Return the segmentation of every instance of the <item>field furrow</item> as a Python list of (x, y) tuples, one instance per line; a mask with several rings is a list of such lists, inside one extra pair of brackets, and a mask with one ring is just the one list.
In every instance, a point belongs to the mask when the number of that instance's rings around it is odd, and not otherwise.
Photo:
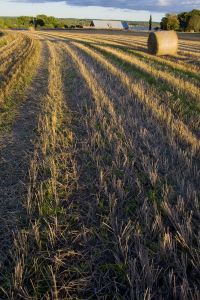
[[(10, 272), (13, 267), (13, 263), (16, 255), (14, 241), (20, 229), (24, 227), (25, 221), (27, 218), (23, 203), (25, 197), (27, 197), (28, 189), (28, 182), (30, 162), (33, 151), (33, 140), (36, 134), (36, 126), (41, 102), (46, 84), (45, 79), (40, 83), (41, 75), (45, 78), (46, 74), (46, 66), (39, 54), (32, 56), (34, 67), (30, 63), (27, 65), (28, 69), (24, 69), (24, 76), (26, 76), (26, 81), (21, 78), (22, 87), (12, 95), (12, 102), (7, 105), (7, 111), (0, 112), (1, 119), (0, 126), (0, 150), (1, 154), (0, 161), (0, 209), (1, 223), (0, 238), (1, 242), (0, 249), (0, 265), (1, 269), (0, 276), (0, 299), (8, 296), (2, 291), (3, 287), (8, 288), (8, 284), (11, 274)], [(42, 56), (46, 55), (45, 45), (43, 45)], [(35, 68), (39, 65), (37, 75)], [(36, 94), (39, 88), (40, 96)], [(9, 124), (9, 132), (6, 130)], [(26, 90), (23, 89), (26, 85)]]
[[(199, 126), (199, 103), (194, 94), (192, 98), (191, 96), (192, 89), (186, 88), (191, 85), (194, 86), (194, 84), (177, 77), (175, 79), (173, 73), (168, 77), (166, 71), (163, 75), (162, 71), (151, 66), (150, 63), (146, 64), (137, 58), (131, 57), (125, 53), (126, 59), (121, 58), (124, 56), (124, 52), (116, 49), (112, 50), (108, 50), (108, 48), (97, 45), (92, 45), (92, 47), (96, 49), (100, 49), (100, 51), (104, 56), (108, 57), (115, 63), (125, 71), (130, 77), (131, 73), (134, 76), (140, 77), (147, 81), (150, 85), (154, 84), (157, 88), (158, 92), (160, 89), (160, 103), (167, 104), (171, 109), (174, 114), (182, 119), (192, 129), (198, 134)], [(195, 85), (195, 94), (198, 94), (199, 88)], [(166, 97), (165, 101), (163, 101), (163, 93), (166, 93)], [(178, 85), (178, 83), (182, 83), (182, 86)], [(124, 64), (123, 61), (127, 61)], [(114, 53), (114, 56), (111, 54)]]
[[(171, 165), (170, 164), (170, 157), (168, 161), (167, 160), (166, 153), (162, 152), (162, 149), (160, 153), (156, 152), (156, 146), (152, 150), (152, 144), (149, 142), (156, 138), (156, 140), (160, 146), (164, 138), (161, 133), (161, 137), (160, 141), (156, 133), (156, 125), (152, 130), (154, 133), (154, 135), (149, 133), (150, 139), (148, 141), (148, 130), (146, 133), (147, 135), (141, 137), (137, 136), (134, 138), (133, 132), (139, 133), (138, 132), (139, 127), (137, 121), (128, 123), (127, 119), (128, 120), (135, 120), (133, 111), (126, 102), (124, 103), (116, 102), (118, 97), (116, 96), (122, 93), (122, 91), (120, 88), (120, 84), (113, 79), (115, 78), (111, 78), (104, 72), (103, 74), (102, 68), (98, 65), (96, 72), (93, 71), (94, 65), (91, 65), (91, 61), (85, 60), (85, 55), (83, 58), (79, 57), (73, 52), (73, 48), (71, 49), (67, 46), (65, 46), (69, 52), (72, 57), (78, 65), (80, 72), (88, 84), (89, 81), (89, 86), (91, 90), (95, 89), (94, 96), (98, 97), (98, 94), (95, 81), (93, 80), (95, 79), (99, 86), (98, 91), (100, 86), (106, 90), (107, 95), (113, 94), (111, 92), (112, 85), (116, 91), (116, 95), (112, 96), (114, 97), (109, 96), (109, 99), (115, 101), (116, 106), (114, 105), (115, 110), (114, 117), (114, 122), (115, 124), (116, 113), (118, 113), (118, 120), (120, 121), (119, 125), (119, 129), (121, 132), (121, 125), (122, 127), (126, 137), (125, 141), (129, 141), (131, 140), (138, 141), (138, 144), (136, 145), (131, 144), (131, 146), (126, 143), (122, 143), (121, 147), (122, 153), (134, 153), (134, 157), (138, 164), (134, 165), (134, 169), (131, 168), (131, 164), (130, 158), (127, 158), (126, 165), (127, 169), (130, 173), (134, 172), (137, 179), (140, 184), (141, 192), (141, 196), (145, 194), (145, 190), (144, 186), (147, 187), (147, 182), (140, 182), (140, 176), (147, 178), (151, 181), (152, 180), (151, 184), (156, 185), (156, 182), (153, 183), (153, 178), (151, 175), (155, 176), (162, 185), (162, 177), (160, 172), (159, 174), (159, 166), (163, 166), (164, 162), (165, 161), (172, 173), (170, 173), (169, 178), (171, 177), (173, 172), (172, 170), (175, 166), (174, 175), (175, 173), (177, 177), (179, 173), (181, 177), (177, 180), (176, 184), (180, 184), (180, 179), (184, 172), (179, 172), (180, 168), (179, 163), (177, 163), (177, 169), (172, 158)], [(121, 183), (120, 188), (121, 194), (116, 193), (115, 195), (116, 199), (120, 199), (120, 203), (116, 202), (116, 206), (114, 211), (116, 223), (118, 224), (117, 229), (114, 225), (112, 221), (113, 216), (111, 213), (111, 219), (108, 218), (106, 223), (108, 227), (110, 232), (113, 232), (114, 236), (120, 233), (117, 231), (120, 230), (120, 215), (115, 211), (124, 211), (120, 205), (125, 204), (125, 207), (128, 207), (128, 203), (126, 199), (127, 199), (125, 193), (123, 196), (123, 187), (126, 191), (126, 186), (128, 190), (127, 182), (125, 178), (125, 173), (123, 179), (121, 179)], [(112, 183), (106, 183), (107, 181), (110, 182), (107, 168), (105, 168), (102, 164), (102, 172), (100, 173), (106, 174), (105, 179), (106, 191), (109, 192), (109, 187), (112, 192)], [(191, 186), (191, 182), (189, 183), (190, 179), (189, 179), (191, 175), (196, 168), (194, 165), (191, 169), (192, 173), (188, 177), (188, 186), (187, 191)], [(110, 125), (109, 127), (110, 129), (103, 138), (104, 139), (111, 136), (111, 132), (115, 129), (111, 129)], [(130, 117), (126, 114), (123, 118), (123, 106), (125, 106), (124, 110), (130, 111)], [(129, 278), (128, 273), (125, 272), (125, 277), (128, 281), (133, 283), (133, 278)], [(135, 110), (139, 114), (135, 116), (136, 120), (140, 114), (139, 106), (135, 106)], [(143, 111), (143, 115), (146, 125), (148, 120), (149, 120), (151, 116), (146, 117)], [(143, 175), (137, 173), (137, 165), (140, 170), (145, 170)], [(158, 158), (157, 165), (153, 158), (153, 154)], [(105, 146), (107, 150), (109, 144), (114, 144), (114, 140)], [(145, 162), (149, 162), (153, 163), (149, 165), (150, 169), (147, 168), (147, 164)], [(163, 207), (168, 207), (168, 204), (163, 202)], [(98, 166), (101, 162), (101, 159), (98, 157)], [(162, 170), (166, 177), (167, 172), (166, 170)], [(194, 176), (194, 182), (197, 175), (198, 177), (198, 171)], [(141, 160), (136, 155), (140, 153)], [(139, 220), (140, 227), (144, 224), (140, 221)], [(121, 261), (122, 265), (125, 262), (122, 260), (118, 260), (118, 262)], [(172, 149), (167, 151), (168, 153), (172, 153)], [(107, 127), (101, 131), (106, 132)], [(111, 173), (111, 179), (115, 175)], [(179, 161), (181, 166), (184, 162)], [(146, 170), (150, 171), (147, 176)], [(116, 90), (116, 86), (119, 87), (119, 90)], [(110, 156), (114, 159), (117, 154), (114, 156)], [(101, 149), (102, 149), (104, 144), (101, 144)], [(145, 232), (147, 232), (147, 228), (145, 226)], [(100, 128), (104, 125), (99, 124)], [(92, 78), (91, 76), (88, 72), (92, 73)], [(180, 192), (180, 187), (177, 186), (177, 187)], [(150, 206), (149, 211), (153, 208)], [(97, 76), (97, 74), (101, 74), (101, 76)], [(152, 118), (150, 122), (152, 126)], [(163, 160), (161, 158), (164, 153)], [(155, 172), (155, 164), (157, 167)], [(187, 185), (186, 181), (183, 185)], [(169, 207), (168, 214), (169, 212), (171, 208)], [(110, 243), (110, 247), (112, 247), (111, 242)], [(101, 65), (103, 62), (101, 59)], [(102, 93), (100, 93), (100, 94), (102, 98)], [(129, 135), (129, 131), (132, 133)], [(165, 149), (167, 147), (165, 143)], [(148, 157), (148, 151), (150, 152)], [(170, 213), (169, 215), (168, 215), (170, 220)], [(118, 110), (117, 107), (121, 108)], [(83, 49), (81, 44), (81, 49)], [(125, 148), (126, 150), (128, 152), (125, 152)], [(149, 130), (148, 124), (147, 127)], [(117, 253), (114, 254), (117, 256)], [(108, 96), (106, 96), (106, 100), (107, 98)], [(177, 157), (175, 160), (177, 161)], [(144, 175), (146, 172), (146, 176)], [(190, 201), (188, 197), (189, 203)], [(137, 208), (136, 211), (138, 213)], [(174, 222), (173, 224), (172, 226), (174, 226)], [(139, 210), (139, 204), (138, 207)], [(142, 274), (139, 275), (142, 276)], [(91, 88), (90, 86), (91, 83)], [(142, 111), (141, 114), (142, 116)], [(105, 112), (104, 115), (105, 117)], [(143, 149), (144, 146), (144, 151)], [(188, 165), (187, 168), (188, 170)], [(111, 169), (112, 171), (112, 166)], [(105, 244), (105, 239), (104, 242)], [(194, 255), (195, 251), (193, 254)], [(120, 110), (120, 114), (119, 111)], [(183, 230), (182, 231), (183, 234)]]
[[(127, 101), (127, 106), (130, 102), (131, 106), (128, 110), (125, 106), (123, 110), (123, 103), (126, 103), (124, 102), (117, 102), (117, 93), (118, 92), (118, 94), (123, 94), (123, 86), (120, 85), (120, 83), (117, 83), (117, 86), (119, 86), (119, 91), (117, 91), (113, 96), (113, 104), (116, 110), (118, 109), (118, 121), (122, 119), (122, 123), (125, 126), (130, 130), (130, 128), (134, 128), (133, 123), (126, 125), (127, 119), (130, 122), (134, 120), (135, 121), (134, 115), (134, 111), (136, 110), (132, 103), (131, 104), (132, 100), (131, 93), (129, 97), (131, 97), (129, 101)], [(106, 73), (105, 71), (101, 70), (100, 75), (102, 72), (102, 75), (97, 78), (97, 81), (102, 84), (100, 85), (105, 87), (109, 77)], [(81, 46), (76, 44), (76, 46), (77, 46), (84, 50), (88, 53), (93, 57), (100, 60), (100, 58), (93, 52), (89, 50), (87, 52), (87, 48), (85, 48), (81, 44)], [(111, 82), (109, 83), (109, 87), (110, 89), (112, 85), (111, 83), (113, 80), (113, 86), (116, 86), (116, 82), (115, 84), (116, 79), (112, 77), (110, 80)], [(129, 119), (126, 115), (127, 110), (133, 117)], [(119, 112), (123, 112), (124, 116), (123, 116), (123, 120), (121, 115), (119, 113)], [(131, 139), (132, 133), (130, 137), (126, 137), (127, 140)], [(131, 91), (135, 94), (133, 87)], [(105, 78), (105, 82), (103, 84), (103, 78)], [(103, 60), (101, 60), (101, 64), (103, 65)], [(146, 90), (148, 94), (151, 92)], [(171, 142), (170, 140), (170, 144), (173, 144), (172, 140)], [(155, 128), (154, 127), (153, 132), (155, 132)], [(98, 65), (98, 69), (100, 70), (100, 68)], [(108, 69), (109, 72), (112, 69)], [(151, 119), (151, 125), (153, 121)], [(148, 118), (144, 118), (146, 119), (150, 118), (149, 117), (149, 115)], [(116, 73), (113, 75), (116, 76)], [(121, 82), (124, 84), (124, 81)], [(105, 65), (106, 61), (104, 61)], [(122, 100), (125, 101), (125, 99)], [(164, 137), (160, 138), (163, 139), (163, 138)], [(154, 156), (157, 157), (157, 155)], [(108, 68), (108, 63), (107, 66)], [(108, 92), (110, 91), (109, 89)]]
[(3, 73), (4, 69), (8, 66), (6, 65), (10, 66), (9, 65), (12, 61), (22, 50), (22, 49), (26, 48), (25, 50), (27, 50), (27, 46), (29, 43), (28, 39), (21, 37), (21, 39), (19, 39), (14, 47), (11, 46), (9, 49), (9, 51), (5, 51), (2, 55), (0, 55), (1, 62), (0, 63), (0, 72)]
[(6, 98), (10, 96), (8, 95), (11, 94), (14, 87), (17, 83), (17, 78), (18, 74), (24, 70), (28, 65), (34, 57), (37, 51), (38, 47), (38, 42), (34, 41), (30, 39), (29, 41), (28, 39), (24, 49), (18, 52), (12, 58), (12, 53), (10, 59), (8, 59), (8, 64), (2, 72), (2, 68), (1, 71), (1, 75), (2, 79), (1, 82), (0, 99), (0, 103), (2, 104), (6, 102)]
[(119, 50), (114, 49), (109, 47), (104, 47), (97, 45), (94, 46), (98, 48), (102, 49), (129, 63), (135, 67), (136, 67), (141, 71), (153, 76), (157, 78), (158, 80), (163, 81), (172, 86), (178, 92), (182, 90), (186, 95), (190, 96), (190, 100), (191, 102), (191, 98), (200, 102), (199, 88), (194, 85), (193, 83), (186, 81), (185, 81), (178, 77), (174, 77), (174, 74), (169, 74), (171, 73), (163, 70), (160, 70), (156, 68), (156, 67), (142, 61), (133, 56)]
[(4, 38), (1, 39), (0, 46), (0, 54), (1, 56), (4, 55), (5, 52), (10, 51), (14, 46), (15, 48), (18, 41), (21, 37), (18, 36), (10, 33), (8, 34), (9, 33), (5, 34)]
[[(123, 48), (129, 51), (130, 50), (136, 51), (142, 55), (146, 56), (148, 55), (147, 50), (147, 40), (146, 38), (144, 43), (139, 45), (137, 43), (139, 39), (133, 40), (135, 39), (130, 38), (130, 40), (126, 42), (126, 38), (122, 39), (124, 38), (119, 39), (118, 37), (106, 36), (102, 35), (99, 40), (95, 37), (92, 37), (92, 35), (76, 34), (66, 34), (62, 33), (56, 34), (52, 34), (47, 33), (47, 35), (56, 36), (56, 35), (63, 39), (67, 39), (76, 40), (81, 42), (90, 43), (104, 44), (108, 46), (113, 46), (113, 45), (122, 49), (123, 51)], [(189, 71), (190, 70), (194, 72), (199, 74), (199, 68), (196, 61), (194, 60), (188, 59), (188, 56), (177, 55), (175, 58), (169, 56), (165, 56), (164, 59), (166, 65), (170, 64), (174, 64), (175, 61), (179, 67), (180, 69), (183, 64), (183, 68), (185, 68)], [(153, 59), (153, 58), (152, 54), (148, 56), (152, 58)], [(158, 59), (159, 61), (159, 58), (155, 57), (154, 59)], [(134, 41), (134, 44), (131, 42)]]
[[(185, 299), (198, 300), (200, 295), (199, 285), (200, 267), (199, 242), (200, 152), (200, 93), (198, 57), (199, 41), (180, 38), (179, 55), (158, 57), (147, 53), (147, 35), (109, 31), (51, 31), (16, 33), (11, 38), (7, 36), (10, 48), (5, 44), (6, 53), (0, 50), (2, 83), (1, 94), (0, 148), (3, 155), (0, 171), (0, 217), (8, 231), (0, 232), (2, 243), (0, 253), (10, 250), (0, 261), (3, 271), (0, 275), (0, 299), (131, 299)], [(23, 77), (29, 69), (29, 75), (21, 94), (20, 106), (15, 104), (19, 84), (24, 82)], [(4, 129), (9, 125), (10, 134)], [(11, 187), (12, 197), (7, 192)], [(11, 134), (13, 141), (8, 143)], [(40, 46), (42, 50), (39, 62)], [(15, 113), (10, 117), (12, 109)], [(13, 212), (13, 220), (9, 217)], [(11, 233), (14, 229), (14, 239)]]

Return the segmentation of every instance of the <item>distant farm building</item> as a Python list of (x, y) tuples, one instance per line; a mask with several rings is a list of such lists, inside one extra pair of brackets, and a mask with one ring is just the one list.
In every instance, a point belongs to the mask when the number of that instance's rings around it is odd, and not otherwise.
[(93, 20), (90, 25), (90, 27), (92, 27), (98, 29), (117, 29), (121, 30), (125, 29), (129, 29), (129, 26), (127, 22), (123, 21), (118, 21), (102, 20)]

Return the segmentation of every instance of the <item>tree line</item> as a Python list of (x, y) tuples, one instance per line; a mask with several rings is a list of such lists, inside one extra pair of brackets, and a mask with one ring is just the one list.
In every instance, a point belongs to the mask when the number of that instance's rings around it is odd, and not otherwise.
[[(67, 19), (56, 18), (52, 16), (40, 15), (34, 18), (29, 16), (13, 17), (0, 17), (0, 28), (6, 29), (7, 28), (13, 28), (26, 29), (30, 27), (49, 29), (60, 28), (60, 29), (75, 28), (81, 28), (84, 26), (89, 26), (91, 21), (89, 20)], [(186, 31), (190, 32), (192, 31), (196, 32), (200, 32), (200, 10), (195, 9), (189, 12), (183, 12), (177, 15), (175, 14), (167, 14), (161, 21), (160, 25), (161, 29), (166, 30)], [(149, 28), (152, 28), (152, 18), (150, 18), (149, 24)]]
[(191, 32), (191, 31), (196, 32), (200, 32), (200, 10), (195, 9), (189, 12), (183, 12), (177, 15), (175, 14), (168, 14), (163, 18), (162, 18), (160, 26), (161, 26), (161, 29), (166, 30), (174, 30), (178, 31)]
[(67, 28), (81, 28), (84, 26), (89, 26), (90, 22), (89, 20), (66, 19), (63, 19), (56, 18), (52, 16), (40, 15), (39, 15), (36, 17), (23, 16), (17, 17), (0, 17), (0, 28), (6, 29), (7, 28), (13, 28), (26, 29), (31, 27), (40, 28), (46, 28), (51, 29), (58, 28), (62, 29)]

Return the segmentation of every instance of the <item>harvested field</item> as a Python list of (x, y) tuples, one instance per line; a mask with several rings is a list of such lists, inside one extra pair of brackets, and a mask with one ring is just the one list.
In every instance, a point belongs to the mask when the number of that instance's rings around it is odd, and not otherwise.
[(189, 299), (196, 300), (200, 298), (200, 265), (199, 232), (200, 209), (199, 205), (200, 187), (200, 41), (191, 35), (180, 35), (178, 55), (157, 57), (147, 52), (147, 35), (100, 31), (58, 31), (14, 33), (8, 31), (0, 40), (0, 216), (2, 227), (0, 231), (0, 299), (138, 299)]

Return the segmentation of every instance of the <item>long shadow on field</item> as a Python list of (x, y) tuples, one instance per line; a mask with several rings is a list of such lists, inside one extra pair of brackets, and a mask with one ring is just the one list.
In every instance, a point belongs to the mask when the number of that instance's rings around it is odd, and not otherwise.
[[(43, 97), (47, 93), (48, 73), (48, 52), (46, 45), (42, 51), (41, 63), (38, 71), (34, 79), (25, 96), (25, 101), (20, 108), (12, 129), (11, 133), (5, 135), (0, 137), (0, 220), (1, 224), (0, 235), (0, 269), (6, 261), (6, 259), (8, 252), (12, 245), (13, 235), (17, 226), (22, 226), (24, 221), (22, 201), (26, 194), (26, 185), (28, 176), (30, 157), (33, 152), (33, 140), (36, 134), (37, 121), (40, 108), (40, 104)], [(0, 272), (0, 280), (2, 275)]]
[[(184, 159), (177, 151), (176, 147), (172, 147), (170, 141), (170, 137), (163, 139), (158, 129), (157, 131), (158, 126), (156, 120), (149, 121), (151, 115), (150, 110), (146, 106), (146, 118), (142, 121), (144, 105), (136, 100), (136, 102), (134, 105), (133, 96), (128, 96), (126, 88), (123, 85), (120, 80), (113, 75), (109, 74), (103, 65), (99, 63), (94, 59), (84, 52), (84, 59), (87, 64), (91, 70), (94, 69), (98, 75), (98, 81), (100, 86), (106, 91), (113, 103), (117, 112), (120, 114), (124, 113), (124, 119), (122, 118), (125, 129), (132, 133), (132, 138), (137, 132), (138, 128), (142, 128), (145, 125), (147, 129), (152, 131), (152, 136), (155, 136), (157, 132), (157, 140), (159, 136), (160, 138), (159, 148), (163, 147), (161, 153), (167, 153), (168, 164), (171, 165), (171, 170), (177, 168), (177, 175), (180, 171), (180, 179), (181, 177), (181, 169), (184, 171), (186, 167), (184, 169), (185, 164)], [(195, 176), (188, 175), (187, 181), (193, 180), (193, 183), (197, 190), (199, 185), (197, 177)], [(139, 79), (144, 76), (141, 72), (136, 70), (131, 66), (131, 75), (133, 71), (135, 78)], [(157, 141), (153, 138), (149, 143), (150, 147), (148, 151), (152, 150), (153, 148), (157, 149)], [(180, 148), (186, 151), (188, 145), (181, 141), (176, 140), (176, 141)], [(147, 152), (145, 143), (142, 136), (140, 143), (138, 143), (138, 147), (142, 147), (144, 144), (144, 153)], [(160, 165), (160, 170), (161, 174), (165, 174), (167, 170), (162, 170), (164, 163)], [(119, 100), (124, 98), (126, 101), (126, 105), (122, 105)], [(196, 164), (199, 164), (199, 153), (195, 157)], [(160, 124), (161, 127), (164, 133), (165, 131), (165, 124)], [(134, 129), (134, 122), (141, 121)], [(135, 141), (139, 141), (139, 136), (135, 135)], [(82, 59), (81, 52), (74, 48), (79, 54)], [(123, 64), (120, 59), (120, 68)], [(133, 123), (131, 120), (135, 120)], [(135, 106), (137, 103), (137, 108)], [(129, 109), (126, 108), (129, 106)]]

